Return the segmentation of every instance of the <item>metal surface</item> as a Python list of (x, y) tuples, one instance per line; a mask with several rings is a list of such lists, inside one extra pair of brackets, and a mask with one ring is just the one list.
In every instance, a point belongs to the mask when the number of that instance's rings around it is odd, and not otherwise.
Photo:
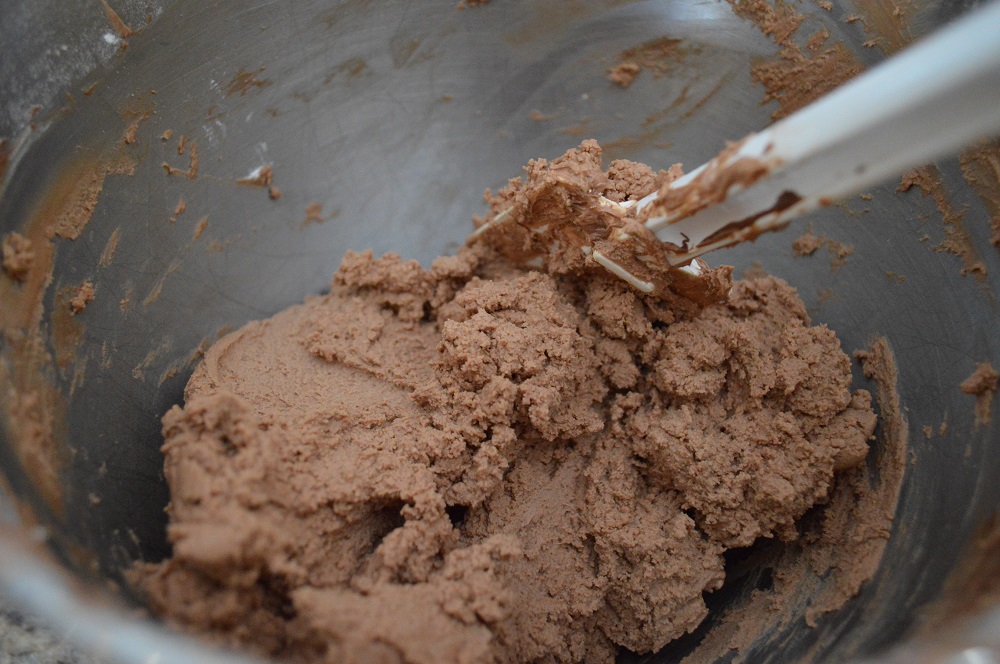
[[(20, 227), (49, 185), (76, 160), (119, 141), (136, 107), (154, 112), (137, 130), (135, 176), (109, 176), (93, 217), (78, 241), (58, 241), (54, 279), (45, 300), (50, 310), (57, 287), (92, 278), (99, 294), (79, 318), (86, 328), (78, 355), (89, 358), (85, 378), (68, 399), (67, 448), (74, 450), (64, 474), (68, 515), (47, 525), (62, 541), (95, 554), (100, 575), (115, 579), (134, 559), (157, 560), (167, 552), (164, 538), (166, 490), (161, 471), (159, 416), (181, 399), (192, 350), (224, 328), (267, 316), (325, 287), (346, 248), (391, 251), (424, 261), (455, 248), (471, 229), (470, 214), (483, 212), (481, 189), (500, 186), (533, 156), (554, 156), (590, 136), (606, 144), (606, 159), (625, 157), (661, 166), (704, 163), (728, 140), (767, 126), (772, 106), (761, 106), (762, 91), (750, 78), (751, 60), (776, 52), (773, 44), (723, 2), (496, 1), (483, 8), (457, 10), (453, 1), (245, 2), (171, 3), (127, 48), (72, 84), (99, 83), (91, 97), (76, 94), (76, 108), (19, 147), (0, 201), (0, 232)], [(856, 600), (809, 631), (803, 624), (762, 636), (750, 654), (751, 661), (835, 660), (870, 654), (894, 642), (913, 621), (918, 607), (935, 597), (975, 528), (1000, 505), (1000, 453), (995, 428), (974, 428), (971, 399), (956, 387), (980, 360), (1000, 364), (999, 314), (995, 297), (1000, 260), (988, 241), (987, 214), (951, 162), (941, 167), (956, 209), (967, 206), (966, 223), (991, 274), (985, 282), (961, 275), (957, 257), (929, 250), (942, 233), (933, 201), (916, 193), (898, 197), (891, 185), (875, 192), (873, 200), (820, 211), (784, 232), (710, 257), (746, 269), (754, 260), (798, 287), (815, 320), (836, 329), (846, 350), (865, 347), (874, 335), (886, 335), (900, 364), (900, 391), (909, 422), (912, 459), (884, 565)], [(664, 35), (683, 40), (684, 56), (665, 77), (643, 75), (626, 91), (604, 78), (614, 53)], [(833, 273), (823, 257), (793, 258), (790, 240), (810, 222), (817, 232), (855, 245), (848, 264)], [(800, 6), (872, 64), (878, 51), (859, 47), (865, 33), (843, 20), (855, 9), (846, 3), (824, 12), (810, 4)], [(0, 18), (0, 63), (14, 51), (23, 35), (59, 42), (54, 32), (30, 33), (31, 23)], [(187, 168), (175, 145), (181, 133), (198, 142), (201, 166), (198, 180), (166, 175), (161, 163)], [(0, 463), (19, 500), (37, 504), (37, 496), (1, 440)], [(282, 199), (235, 182), (263, 165), (271, 165)], [(46, 72), (1, 69), (5, 91), (32, 90)], [(961, 3), (920, 12), (913, 27), (917, 34), (961, 11)], [(73, 612), (28, 592), (22, 594), (70, 630)], [(98, 2), (45, 10), (81, 14), (80, 25), (103, 20)], [(110, 267), (99, 267), (99, 255), (116, 228), (121, 230), (118, 252)], [(64, 104), (58, 85), (40, 102), (48, 112)], [(321, 203), (325, 222), (304, 224), (311, 203)], [(948, 421), (948, 434), (927, 439), (920, 430)], [(31, 580), (32, 568), (6, 568), (6, 576)], [(203, 237), (192, 239), (197, 220), (209, 219)], [(182, 197), (188, 209), (172, 224), (169, 220)], [(902, 285), (885, 278), (886, 271), (907, 275)], [(107, 638), (128, 632), (110, 623)], [(241, 73), (261, 82), (240, 87)], [(124, 312), (119, 303), (129, 292), (132, 304)], [(30, 15), (31, 1), (12, 3)], [(177, 661), (164, 649), (157, 662)], [(532, 120), (533, 109), (553, 118)], [(58, 386), (69, 396), (69, 379)]]
[[(686, 248), (671, 264), (679, 265), (716, 248), (734, 245), (744, 237), (755, 237), (765, 231), (782, 229), (792, 220), (818, 208), (882, 184), (938, 158), (956, 155), (977, 141), (1000, 132), (1000, 42), (994, 38), (1000, 22), (1000, 3), (993, 3), (945, 27), (768, 128), (740, 140), (739, 148), (691, 171), (670, 184), (674, 190), (693, 185), (701, 175), (748, 158), (766, 167), (766, 175), (752, 183), (731, 188), (724, 200), (701, 210), (663, 210), (646, 215), (644, 223), (662, 240)], [(646, 196), (634, 206), (637, 211), (656, 203), (657, 193)], [(753, 219), (727, 233), (720, 232), (736, 222)], [(783, 196), (791, 198), (786, 206), (778, 205)]]

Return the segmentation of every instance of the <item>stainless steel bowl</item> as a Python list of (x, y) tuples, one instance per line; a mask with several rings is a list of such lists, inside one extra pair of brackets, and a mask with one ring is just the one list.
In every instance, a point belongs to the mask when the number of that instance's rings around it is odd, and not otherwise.
[[(324, 288), (346, 249), (371, 248), (425, 261), (462, 243), (485, 186), (500, 186), (533, 156), (554, 156), (590, 136), (605, 144), (607, 158), (626, 157), (659, 166), (701, 164), (725, 143), (768, 124), (773, 108), (749, 74), (753, 59), (773, 56), (776, 46), (722, 1), (497, 0), (484, 7), (457, 9), (453, 2), (289, 0), (282, 2), (113, 2), (125, 22), (141, 29), (124, 50), (96, 1), (9, 0), (0, 11), (0, 133), (13, 139), (10, 168), (0, 191), (0, 233), (23, 227), (69, 172), (119, 143), (128, 124), (147, 113), (129, 150), (138, 160), (134, 176), (109, 175), (92, 217), (77, 241), (57, 240), (52, 284), (45, 289), (43, 328), (50, 345), (57, 290), (91, 278), (98, 295), (78, 318), (83, 334), (72, 360), (87, 367), (75, 381), (73, 368), (50, 373), (66, 407), (58, 441), (63, 511), (54, 510), (14, 453), (16, 441), (0, 437), (0, 463), (15, 502), (32, 512), (54, 563), (17, 544), (12, 534), (0, 540), (1, 578), (8, 593), (33, 607), (83, 643), (123, 662), (226, 659), (135, 617), (119, 605), (93, 606), (95, 581), (122, 582), (122, 571), (135, 560), (158, 560), (167, 554), (159, 417), (180, 398), (199, 346), (229, 327), (268, 316)], [(995, 426), (975, 427), (972, 399), (957, 388), (979, 360), (1000, 365), (999, 254), (989, 243), (988, 213), (961, 177), (956, 160), (940, 164), (946, 188), (990, 274), (985, 280), (961, 275), (957, 257), (931, 250), (943, 233), (933, 200), (888, 184), (867, 200), (822, 210), (796, 225), (854, 245), (854, 254), (835, 272), (822, 256), (804, 260), (791, 255), (796, 228), (711, 257), (744, 269), (755, 261), (797, 286), (814, 319), (835, 329), (849, 351), (885, 334), (899, 362), (899, 389), (908, 420), (910, 460), (894, 526), (881, 568), (856, 599), (809, 630), (802, 621), (761, 635), (747, 654), (751, 661), (832, 660), (872, 656), (906, 640), (1000, 503), (1000, 444)], [(645, 74), (627, 91), (609, 84), (604, 72), (622, 50), (664, 35), (681, 40), (684, 55), (661, 78)], [(844, 0), (827, 11), (813, 4), (796, 5), (813, 27), (825, 26), (870, 65), (883, 56), (849, 15), (881, 3)], [(911, 32), (919, 36), (964, 11), (970, 3), (943, 2), (909, 9)], [(1000, 642), (988, 610), (977, 629), (933, 639), (947, 653)], [(181, 133), (199, 145), (199, 178), (166, 175), (164, 162), (186, 170), (188, 155), (176, 154)], [(281, 199), (235, 181), (270, 164)], [(121, 238), (111, 265), (101, 266), (101, 253), (114, 233)], [(322, 222), (307, 223), (307, 206), (320, 203)], [(922, 431), (947, 421), (947, 432), (927, 438)], [(203, 236), (193, 239), (197, 221), (208, 216)], [(170, 223), (180, 198), (188, 209)], [(887, 271), (906, 276), (902, 284), (886, 277)]]

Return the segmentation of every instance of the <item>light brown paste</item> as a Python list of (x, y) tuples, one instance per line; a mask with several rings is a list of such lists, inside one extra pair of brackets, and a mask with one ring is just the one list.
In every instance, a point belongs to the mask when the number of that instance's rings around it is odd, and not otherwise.
[(12, 279), (16, 281), (23, 281), (26, 277), (32, 266), (35, 256), (31, 240), (17, 232), (12, 232), (4, 236), (2, 243), (2, 266), (5, 273)]
[[(592, 145), (551, 162), (533, 162), (528, 179), (490, 198), (495, 208), (518, 203), (517, 223), (490, 231), (427, 269), (393, 255), (347, 254), (328, 293), (241, 329), (214, 344), (188, 383), (184, 403), (164, 415), (165, 472), (171, 491), (169, 538), (174, 555), (163, 563), (138, 565), (132, 577), (154, 611), (173, 624), (226, 644), (294, 662), (612, 662), (619, 646), (647, 653), (696, 628), (708, 613), (703, 597), (723, 584), (725, 551), (766, 537), (801, 542), (796, 521), (810, 508), (831, 498), (838, 474), (862, 466), (876, 421), (867, 391), (851, 391), (850, 361), (832, 330), (810, 324), (803, 304), (791, 286), (769, 275), (730, 284), (728, 270), (708, 278), (709, 294), (725, 285), (717, 302), (705, 304), (666, 290), (644, 295), (569, 250), (563, 240), (582, 230), (567, 218), (538, 269), (527, 268), (500, 238), (524, 239), (537, 202), (552, 216), (560, 209), (543, 185), (552, 173), (620, 201), (642, 197), (662, 180), (646, 167), (619, 161), (603, 172)], [(566, 209), (585, 221), (590, 218), (571, 195)], [(536, 251), (521, 256), (539, 263)]]
[(997, 392), (1000, 375), (989, 362), (976, 363), (976, 369), (967, 379), (960, 384), (960, 388), (963, 393), (976, 397), (975, 420), (977, 426), (987, 425), (991, 420), (991, 409), (993, 398)]
[[(811, 228), (793, 241), (792, 246), (793, 255), (800, 257), (813, 256), (820, 248), (825, 246), (831, 259), (831, 269), (835, 271), (844, 266), (854, 251), (853, 245), (837, 241), (822, 235), (816, 235)], [(895, 279), (896, 275), (886, 272), (887, 277), (891, 280)]]

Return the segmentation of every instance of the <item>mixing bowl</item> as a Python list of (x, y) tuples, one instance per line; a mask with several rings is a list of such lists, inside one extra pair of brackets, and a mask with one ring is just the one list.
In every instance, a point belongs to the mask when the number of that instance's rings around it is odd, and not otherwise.
[[(168, 555), (159, 417), (182, 398), (183, 386), (204, 349), (228, 329), (272, 314), (325, 288), (345, 249), (391, 251), (425, 262), (462, 244), (486, 186), (499, 187), (533, 156), (554, 157), (588, 137), (602, 142), (606, 158), (628, 158), (661, 167), (701, 164), (730, 140), (767, 125), (777, 107), (750, 73), (754, 64), (778, 57), (775, 42), (725, 2), (710, 0), (542, 0), (456, 7), (453, 0), (206, 2), (109, 0), (123, 27), (93, 1), (7, 0), (0, 14), (0, 136), (8, 137), (1, 160), (0, 232), (41, 233), (54, 222), (70, 224), (53, 241), (51, 282), (2, 283), (6, 425), (0, 439), (0, 462), (11, 502), (0, 553), (4, 591), (39, 612), (77, 642), (124, 662), (224, 661), (229, 658), (138, 617), (121, 574), (136, 560), (157, 561)], [(1000, 447), (995, 426), (974, 421), (974, 399), (958, 388), (979, 361), (1000, 366), (997, 248), (991, 247), (987, 208), (963, 178), (957, 159), (939, 164), (947, 222), (933, 196), (896, 192), (898, 182), (812, 215), (786, 231), (708, 257), (743, 271), (757, 263), (796, 286), (814, 321), (834, 328), (848, 352), (884, 335), (895, 356), (909, 455), (895, 519), (882, 564), (856, 598), (808, 628), (802, 618), (762, 628), (742, 655), (751, 661), (835, 661), (866, 657), (983, 659), (1000, 641), (997, 614), (968, 588), (988, 595), (998, 574), (988, 566), (991, 520), (1000, 501)], [(794, 4), (806, 17), (801, 40), (823, 26), (869, 67), (903, 41), (927, 32), (969, 8), (965, 2), (901, 3), (848, 1)], [(612, 84), (605, 75), (622, 51), (664, 37), (679, 40), (668, 61), (642, 72), (627, 90)], [(832, 266), (823, 249), (809, 259), (793, 255), (792, 239), (807, 228), (854, 247), (842, 266)], [(714, 616), (767, 580), (736, 564), (724, 589), (708, 599)], [(960, 257), (934, 248), (961, 223), (987, 274), (964, 273)], [(696, 648), (716, 626), (711, 617), (700, 631), (655, 656), (621, 655), (627, 661), (673, 661)], [(96, 295), (78, 315), (65, 315), (69, 288), (90, 280)], [(41, 387), (42, 398), (15, 413), (12, 385)], [(959, 627), (943, 627), (958, 610), (946, 597), (979, 602)], [(26, 358), (18, 329), (35, 325), (42, 343)], [(88, 211), (89, 219), (56, 217), (69, 204)], [(24, 442), (29, 423), (52, 434)], [(730, 659), (735, 653), (701, 649), (698, 657)], [(873, 445), (872, 464), (885, 446), (885, 425)], [(30, 302), (41, 302), (36, 326)]]

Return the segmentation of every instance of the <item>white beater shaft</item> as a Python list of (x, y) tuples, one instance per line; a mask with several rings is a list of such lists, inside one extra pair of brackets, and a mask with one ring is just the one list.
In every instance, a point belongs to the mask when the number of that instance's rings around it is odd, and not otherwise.
[[(719, 155), (726, 163), (705, 165), (670, 184), (672, 190), (692, 183), (711, 166), (717, 168), (740, 159), (758, 160), (767, 170), (764, 176), (746, 187), (732, 186), (725, 199), (682, 218), (667, 211), (645, 221), (659, 238), (687, 248), (670, 262), (680, 265), (701, 254), (754, 237), (762, 231), (781, 229), (793, 218), (887, 180), (906, 171), (955, 152), (982, 137), (1000, 133), (1000, 0), (965, 16), (765, 130), (747, 138), (734, 153)], [(642, 199), (636, 207), (639, 211), (656, 199), (659, 192)], [(728, 226), (732, 230), (742, 222), (746, 233), (719, 233)]]

